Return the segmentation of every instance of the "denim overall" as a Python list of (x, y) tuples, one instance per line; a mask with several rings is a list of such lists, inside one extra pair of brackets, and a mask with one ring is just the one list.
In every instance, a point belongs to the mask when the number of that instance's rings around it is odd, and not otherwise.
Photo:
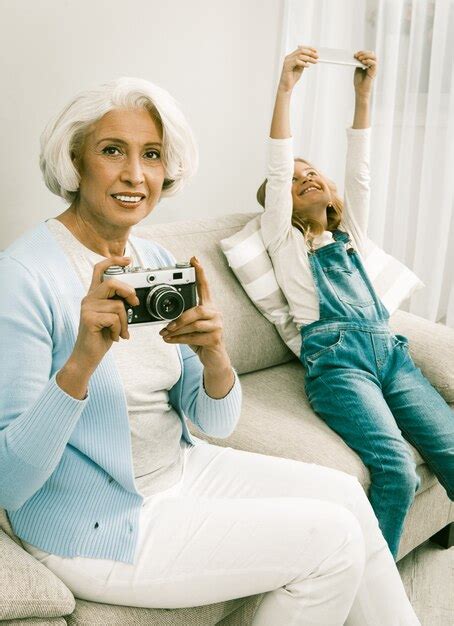
[(349, 235), (337, 229), (333, 234), (335, 241), (308, 254), (310, 264), (320, 303), (320, 320), (301, 328), (302, 343), (301, 360), (306, 369), (305, 389), (312, 408), (360, 457), (369, 470), (371, 481), (369, 498), (384, 536), (396, 560), (405, 518), (420, 483), (413, 454), (405, 440), (409, 441), (420, 453), (446, 490), (449, 498), (454, 500), (454, 413), (414, 364), (409, 354), (407, 338), (393, 334), (388, 325), (389, 314), (377, 296), (358, 255), (351, 245)]

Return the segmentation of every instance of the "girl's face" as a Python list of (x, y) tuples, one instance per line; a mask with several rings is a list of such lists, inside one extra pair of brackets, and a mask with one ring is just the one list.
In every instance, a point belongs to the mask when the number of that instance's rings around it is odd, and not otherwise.
[(294, 161), (294, 173), (292, 181), (292, 189), (293, 209), (302, 215), (314, 209), (326, 208), (332, 199), (330, 190), (327, 182), (318, 171), (308, 164), (300, 161)]

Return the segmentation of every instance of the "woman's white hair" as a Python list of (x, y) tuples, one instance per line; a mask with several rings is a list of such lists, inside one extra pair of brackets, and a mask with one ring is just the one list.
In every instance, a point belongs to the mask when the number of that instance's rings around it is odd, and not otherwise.
[(165, 172), (165, 177), (161, 197), (171, 196), (181, 189), (189, 178), (196, 172), (198, 165), (198, 151), (193, 133), (174, 98), (165, 90), (146, 80), (128, 77), (122, 77), (81, 93), (73, 99), (57, 117), (49, 122), (41, 136), (40, 165), (46, 185), (52, 192), (71, 203), (77, 198), (80, 180), (80, 176), (73, 163), (73, 157), (77, 155), (83, 143), (85, 135), (90, 126), (108, 112), (114, 109), (129, 108), (145, 108), (162, 127), (163, 141), (161, 156)]

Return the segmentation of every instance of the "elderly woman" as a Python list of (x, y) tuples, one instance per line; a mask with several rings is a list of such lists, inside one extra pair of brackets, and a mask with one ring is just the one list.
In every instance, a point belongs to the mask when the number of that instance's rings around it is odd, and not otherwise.
[(141, 607), (170, 608), (202, 605), (254, 594), (265, 593), (252, 623), (256, 626), (284, 624), (405, 626), (419, 624), (406, 596), (394, 562), (366, 496), (356, 478), (333, 469), (216, 446), (192, 437), (187, 426), (188, 418), (207, 434), (224, 438), (232, 432), (240, 414), (241, 390), (224, 345), (221, 316), (213, 303), (203, 268), (195, 257), (190, 260), (196, 271), (199, 304), (185, 311), (174, 323), (128, 326), (125, 304), (138, 305), (134, 288), (119, 279), (101, 280), (109, 265), (161, 267), (175, 263), (170, 253), (155, 243), (133, 236), (130, 230), (152, 211), (161, 198), (176, 193), (196, 169), (197, 153), (192, 134), (175, 101), (166, 92), (147, 81), (126, 78), (108, 83), (75, 98), (45, 131), (42, 140), (41, 166), (47, 187), (70, 204), (56, 219), (49, 219), (24, 234), (0, 255), (0, 337), (4, 356), (1, 367), (0, 460), (0, 502), (26, 549), (63, 580), (77, 597), (93, 601)]

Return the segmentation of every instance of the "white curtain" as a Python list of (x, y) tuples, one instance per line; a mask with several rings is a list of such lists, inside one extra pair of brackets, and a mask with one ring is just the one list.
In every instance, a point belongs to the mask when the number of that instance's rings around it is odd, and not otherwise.
[[(372, 171), (370, 237), (387, 251), (413, 269), (426, 285), (425, 289), (416, 293), (405, 308), (432, 321), (443, 321), (454, 328), (454, 0), (286, 0), (284, 13), (281, 58), (300, 44), (352, 50), (368, 49), (375, 50), (379, 59), (379, 69), (372, 101)], [(292, 103), (292, 132), (297, 153), (311, 160), (336, 182), (342, 194), (346, 143), (344, 127), (351, 125), (354, 105), (353, 68), (320, 64), (305, 71), (295, 91)]]

